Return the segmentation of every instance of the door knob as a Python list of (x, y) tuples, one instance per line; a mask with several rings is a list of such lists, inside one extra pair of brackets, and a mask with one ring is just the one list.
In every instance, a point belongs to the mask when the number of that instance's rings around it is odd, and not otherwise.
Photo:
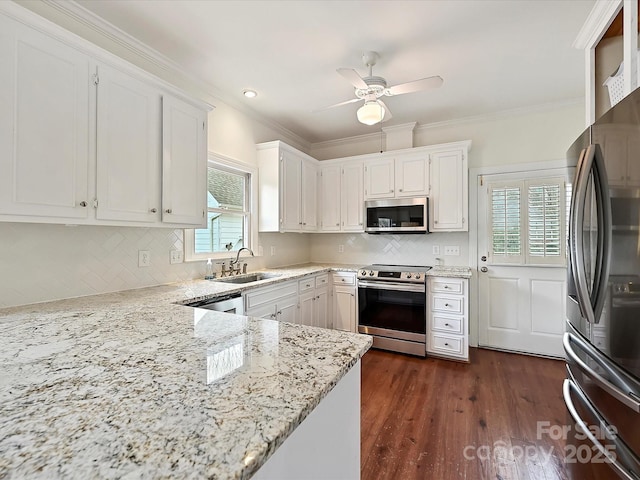
[(488, 268), (487, 267), (483, 267), (479, 270), (482, 270), (480, 271), (484, 273), (488, 272)]

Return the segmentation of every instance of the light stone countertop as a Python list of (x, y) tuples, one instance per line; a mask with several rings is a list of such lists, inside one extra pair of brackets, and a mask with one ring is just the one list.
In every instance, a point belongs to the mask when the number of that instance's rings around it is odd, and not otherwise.
[(2, 368), (0, 383), (0, 478), (249, 478), (372, 345), (369, 336), (190, 308), (175, 303), (281, 282), (332, 269), (356, 271), (358, 266), (311, 265), (277, 270), (283, 276), (247, 285), (232, 285), (202, 280), (4, 309), (0, 310), (0, 361)]
[(472, 278), (472, 273), (470, 267), (456, 266), (435, 266), (427, 272), (426, 276), (439, 277), (466, 278)]

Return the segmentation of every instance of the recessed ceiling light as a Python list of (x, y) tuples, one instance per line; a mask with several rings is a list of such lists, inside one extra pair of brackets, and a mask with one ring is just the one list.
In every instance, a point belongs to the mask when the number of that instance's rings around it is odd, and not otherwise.
[(249, 89), (245, 89), (243, 92), (243, 95), (248, 98), (254, 98), (257, 96), (257, 92), (253, 90)]

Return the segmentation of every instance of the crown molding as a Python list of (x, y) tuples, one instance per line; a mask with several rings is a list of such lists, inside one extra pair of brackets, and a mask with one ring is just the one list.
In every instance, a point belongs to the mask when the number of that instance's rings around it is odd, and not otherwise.
[(386, 127), (382, 127), (382, 131), (383, 130), (385, 134), (388, 133), (400, 131), (412, 131), (416, 128), (417, 122), (409, 122), (402, 124), (394, 125)]
[(575, 49), (590, 49), (595, 47), (611, 24), (623, 5), (623, 0), (598, 0), (595, 4), (572, 45)]
[[(547, 111), (560, 108), (577, 105), (583, 105), (585, 99), (581, 98), (575, 98), (564, 101), (542, 104), (499, 111), (491, 113), (472, 116), (420, 125), (415, 128), (414, 133), (431, 129), (465, 124), (482, 122), (502, 119), (514, 116), (523, 115)], [(345, 138), (314, 143), (311, 146), (312, 150), (350, 145), (357, 143), (362, 143), (380, 138), (380, 132), (375, 133), (349, 137)], [(391, 131), (394, 127), (384, 127), (383, 131)], [(404, 128), (412, 123), (398, 125), (398, 127)]]
[(280, 124), (248, 107), (239, 101), (223, 93), (219, 88), (188, 73), (183, 66), (105, 20), (73, 0), (41, 0), (41, 2), (57, 12), (66, 16), (75, 22), (90, 30), (157, 68), (180, 78), (192, 89), (207, 97), (209, 101), (220, 101), (239, 111), (251, 119), (275, 131), (303, 150), (312, 148), (310, 142)]

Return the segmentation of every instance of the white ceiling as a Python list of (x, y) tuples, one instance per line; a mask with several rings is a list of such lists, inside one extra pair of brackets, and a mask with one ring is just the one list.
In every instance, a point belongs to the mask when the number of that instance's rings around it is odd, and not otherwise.
[[(340, 67), (355, 68), (362, 76), (367, 75), (361, 57), (363, 51), (374, 50), (381, 54), (373, 74), (385, 77), (390, 86), (438, 74), (445, 83), (440, 89), (385, 98), (393, 117), (384, 127), (416, 121), (425, 124), (513, 109), (577, 99), (584, 95), (584, 53), (571, 46), (596, 0), (523, 0), (323, 1), (129, 0), (77, 0), (79, 4), (182, 66), (187, 73), (209, 84), (222, 101), (240, 102), (312, 143), (342, 138), (379, 131), (380, 124), (369, 127), (356, 122), (356, 112), (360, 102), (317, 113), (311, 111), (353, 98), (353, 87), (335, 71)], [(256, 89), (258, 97), (250, 101), (241, 96), (244, 88)]]

